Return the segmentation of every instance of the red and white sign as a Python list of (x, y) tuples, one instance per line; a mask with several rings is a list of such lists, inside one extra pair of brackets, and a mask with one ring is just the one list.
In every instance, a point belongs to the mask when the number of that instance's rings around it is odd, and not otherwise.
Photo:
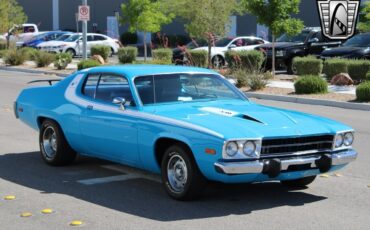
[(80, 7), (79, 5), (78, 12), (78, 20), (81, 21), (89, 21), (90, 19), (90, 6), (85, 5), (81, 5)]

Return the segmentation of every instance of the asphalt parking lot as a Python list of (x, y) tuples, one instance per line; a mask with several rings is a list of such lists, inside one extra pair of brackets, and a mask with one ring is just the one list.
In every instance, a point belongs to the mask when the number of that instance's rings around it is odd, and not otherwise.
[[(330, 174), (320, 177), (306, 190), (289, 191), (276, 182), (244, 185), (231, 185), (211, 184), (201, 200), (190, 202), (178, 202), (169, 198), (159, 182), (160, 177), (96, 159), (81, 158), (73, 165), (66, 167), (50, 167), (43, 163), (39, 155), (38, 140), (38, 133), (16, 119), (13, 114), (12, 104), (21, 89), (29, 86), (25, 83), (32, 80), (53, 78), (51, 76), (0, 71), (0, 229), (68, 229), (75, 228), (96, 229), (275, 229), (370, 229), (370, 112), (351, 110), (337, 108), (258, 100), (259, 103), (307, 112), (325, 116), (346, 123), (357, 130), (354, 147), (360, 152), (359, 159), (337, 174)], [(82, 220), (82, 226), (73, 227), (68, 224), (74, 220)], [(52, 214), (42, 214), (41, 209), (52, 208)], [(23, 212), (29, 212), (33, 215), (29, 217), (19, 217)], [(15, 195), (15, 200), (2, 199), (8, 195)]]

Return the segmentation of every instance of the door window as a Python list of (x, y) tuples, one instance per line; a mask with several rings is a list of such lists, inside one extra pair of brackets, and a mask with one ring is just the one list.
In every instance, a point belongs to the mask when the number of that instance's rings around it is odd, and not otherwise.
[(114, 98), (119, 97), (125, 98), (127, 102), (127, 105), (134, 105), (133, 99), (129, 85), (127, 79), (121, 76), (112, 74), (103, 74), (99, 75), (95, 74), (88, 76), (82, 91), (83, 94), (96, 100), (105, 102), (112, 103)]
[(87, 38), (87, 42), (90, 42), (94, 40), (92, 35), (88, 35)]
[(94, 41), (100, 41), (107, 40), (104, 36), (96, 35), (94, 35)]

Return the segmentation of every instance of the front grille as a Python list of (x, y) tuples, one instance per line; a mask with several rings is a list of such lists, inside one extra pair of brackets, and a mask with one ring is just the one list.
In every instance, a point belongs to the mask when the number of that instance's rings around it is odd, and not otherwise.
[(265, 156), (284, 155), (294, 154), (299, 152), (320, 151), (324, 151), (331, 150), (332, 148), (334, 136), (332, 135), (321, 135), (319, 136), (312, 136), (287, 138), (271, 139), (263, 139), (262, 141), (261, 156)]

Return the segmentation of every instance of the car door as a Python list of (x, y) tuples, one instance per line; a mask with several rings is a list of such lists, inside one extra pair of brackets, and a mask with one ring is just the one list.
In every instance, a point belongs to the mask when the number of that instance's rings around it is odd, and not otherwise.
[[(130, 115), (130, 111), (136, 110), (133, 101), (130, 87), (126, 78), (122, 76), (111, 74), (106, 74), (92, 74), (87, 76), (81, 92), (83, 97), (89, 101), (87, 106), (83, 110), (80, 120), (80, 124), (81, 134), (86, 146), (87, 155), (93, 156), (118, 162), (122, 162), (130, 165), (134, 165), (138, 162), (137, 129), (135, 118)], [(115, 97), (124, 97), (127, 101), (126, 110), (121, 110), (119, 105), (111, 103)]]
[(91, 55), (91, 47), (95, 45), (94, 36), (92, 35), (87, 35), (87, 41), (86, 45), (87, 49), (87, 55)]
[(340, 45), (341, 43), (338, 41), (331, 40), (324, 38), (321, 32), (316, 32), (312, 34), (308, 41), (308, 54), (310, 54), (318, 56), (322, 53), (322, 51), (328, 48), (336, 47)]

